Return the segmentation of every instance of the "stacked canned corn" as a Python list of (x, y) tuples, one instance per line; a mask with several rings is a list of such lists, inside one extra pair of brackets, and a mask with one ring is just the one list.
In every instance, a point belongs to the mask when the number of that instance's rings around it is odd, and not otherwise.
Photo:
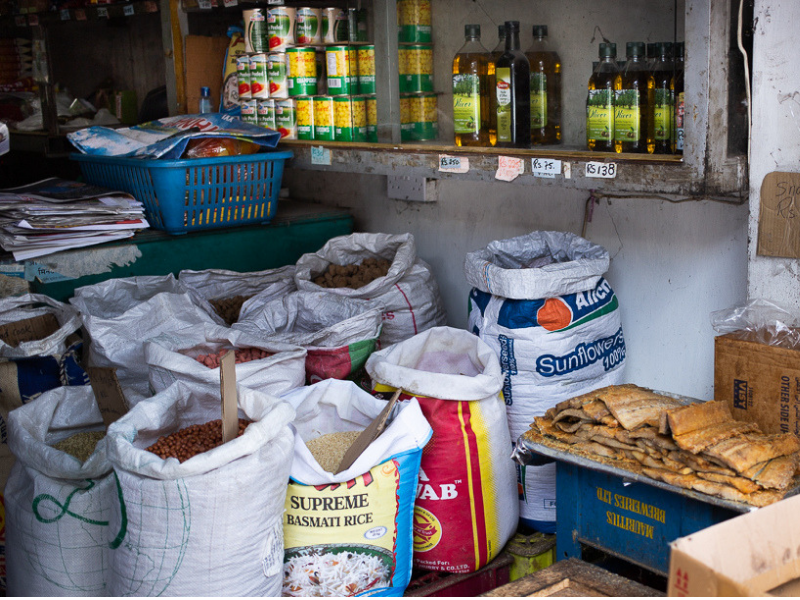
[(438, 136), (437, 96), (433, 90), (433, 57), (431, 17), (431, 0), (397, 0), (397, 11), (399, 43), (399, 85), (400, 93), (401, 141), (418, 141), (435, 140)]
[(280, 131), (283, 139), (338, 141), (377, 141), (377, 115), (375, 97), (375, 61), (374, 46), (365, 44), (349, 45), (367, 40), (366, 10), (362, 9), (280, 7), (244, 10), (246, 55), (240, 58), (242, 65), (237, 64), (242, 120)]

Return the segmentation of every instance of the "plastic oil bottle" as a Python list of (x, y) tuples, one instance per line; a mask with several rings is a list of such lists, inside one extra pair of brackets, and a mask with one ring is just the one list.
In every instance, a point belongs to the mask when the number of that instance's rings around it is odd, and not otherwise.
[(497, 147), (505, 147), (526, 148), (530, 146), (531, 131), (530, 126), (530, 66), (525, 54), (520, 50), (519, 33), (519, 21), (506, 21), (506, 49), (496, 64), (497, 129)]
[(599, 48), (599, 61), (593, 71), (588, 83), (586, 131), (587, 131), (587, 149), (594, 151), (615, 152), (615, 91), (614, 87), (619, 68), (616, 59), (616, 43), (600, 43)]
[(656, 43), (656, 54), (652, 72), (654, 81), (652, 111), (652, 118), (654, 133), (654, 154), (669, 154), (673, 153), (674, 123), (674, 64), (672, 54), (673, 44), (669, 42)]
[(547, 38), (548, 29), (546, 25), (534, 25), (532, 29), (533, 35), (533, 43), (529, 50), (525, 53), (530, 65), (531, 142), (533, 145), (550, 144), (558, 144), (561, 140), (561, 74), (562, 65), (558, 54), (549, 46)]
[(648, 71), (645, 59), (645, 44), (641, 42), (627, 42), (626, 47), (627, 60), (620, 70), (615, 80), (615, 152), (620, 153), (645, 153), (653, 151), (653, 131), (650, 113), (652, 90), (654, 82)]
[(683, 154), (684, 146), (684, 117), (685, 113), (684, 86), (684, 42), (676, 43), (675, 50), (675, 69), (673, 85), (675, 97), (674, 136), (673, 143), (673, 152), (677, 154)]
[(492, 146), (496, 145), (497, 139), (497, 112), (496, 83), (496, 65), (497, 61), (505, 51), (505, 44), (506, 34), (505, 25), (498, 25), (498, 44), (489, 54), (487, 71), (488, 77), (488, 88), (487, 92), (488, 96), (489, 118), (489, 139)]
[(455, 145), (460, 146), (489, 146), (488, 70), (489, 54), (480, 41), (480, 25), (468, 23), (465, 27), (465, 43), (457, 53), (453, 61), (453, 116), (455, 136)]

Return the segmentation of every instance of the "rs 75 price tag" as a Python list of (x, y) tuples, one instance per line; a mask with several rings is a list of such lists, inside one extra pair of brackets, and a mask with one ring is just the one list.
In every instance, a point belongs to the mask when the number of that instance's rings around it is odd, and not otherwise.
[(531, 158), (531, 168), (533, 174), (552, 175), (560, 175), (562, 171), (562, 164), (560, 160), (540, 158)]
[(594, 162), (586, 162), (585, 173), (586, 177), (599, 178), (615, 178), (617, 173), (617, 167), (616, 163)]

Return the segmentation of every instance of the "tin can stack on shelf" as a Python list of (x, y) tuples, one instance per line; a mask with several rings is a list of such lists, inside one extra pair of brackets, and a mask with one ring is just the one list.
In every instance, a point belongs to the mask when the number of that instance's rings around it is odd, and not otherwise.
[(398, 41), (400, 45), (398, 52), (398, 61), (401, 122), (401, 141), (430, 141), (438, 138), (437, 96), (434, 92), (433, 79), (433, 55), (431, 13), (431, 0), (398, 0), (397, 5), (398, 31)]

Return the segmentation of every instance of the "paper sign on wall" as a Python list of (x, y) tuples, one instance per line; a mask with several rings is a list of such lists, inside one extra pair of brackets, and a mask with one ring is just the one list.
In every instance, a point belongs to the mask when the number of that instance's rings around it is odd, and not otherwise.
[(800, 173), (773, 172), (766, 175), (762, 183), (758, 235), (757, 255), (800, 259)]

